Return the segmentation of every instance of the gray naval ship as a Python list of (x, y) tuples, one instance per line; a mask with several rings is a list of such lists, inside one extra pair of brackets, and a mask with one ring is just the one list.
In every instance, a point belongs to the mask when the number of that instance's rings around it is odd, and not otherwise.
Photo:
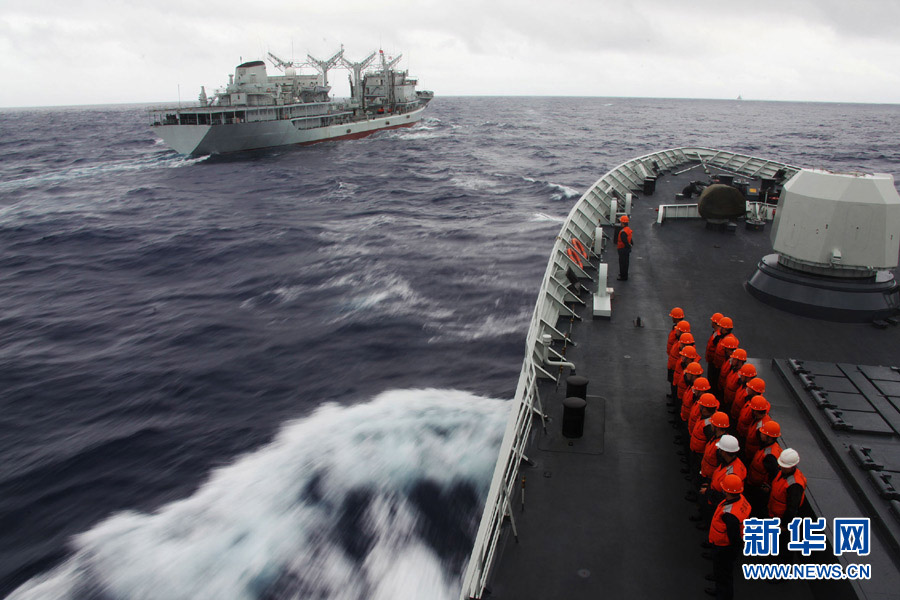
[[(209, 98), (202, 86), (198, 106), (183, 108), (162, 108), (149, 110), (151, 130), (178, 153), (189, 155), (217, 154), (278, 146), (315, 143), (329, 140), (361, 138), (381, 130), (412, 126), (421, 119), (426, 106), (433, 97), (432, 91), (416, 91), (418, 80), (395, 68), (402, 55), (389, 59), (380, 49), (356, 64), (346, 59), (342, 49), (325, 61), (311, 56), (301, 64), (283, 60), (269, 52), (269, 60), (284, 73), (276, 76), (268, 75), (265, 62), (257, 60), (238, 65), (228, 84)], [(334, 68), (347, 68), (350, 72), (351, 99), (334, 101), (329, 97), (328, 72)], [(300, 74), (297, 67), (313, 67), (318, 73)]]
[[(713, 564), (702, 552), (709, 530), (689, 519), (697, 510), (688, 497), (692, 475), (679, 455), (678, 420), (667, 408), (663, 365), (672, 307), (683, 307), (700, 350), (710, 334), (710, 316), (717, 312), (731, 317), (739, 343), (765, 383), (771, 416), (781, 425), (780, 447), (796, 449), (808, 484), (800, 516), (826, 520), (815, 550), (765, 557), (739, 556), (734, 585), (736, 598), (900, 598), (900, 359), (897, 270), (900, 245), (900, 200), (890, 175), (809, 170), (771, 160), (704, 148), (678, 148), (631, 159), (600, 178), (575, 204), (556, 239), (528, 331), (524, 359), (514, 401), (462, 587), (460, 599), (703, 598)], [(630, 216), (634, 244), (628, 281), (613, 281), (616, 246), (606, 247), (622, 214)], [(836, 519), (866, 519), (869, 529), (850, 553), (846, 537), (836, 541)], [(742, 566), (758, 563), (789, 563), (789, 574), (746, 578)], [(731, 213), (709, 204), (714, 187), (732, 200)]]

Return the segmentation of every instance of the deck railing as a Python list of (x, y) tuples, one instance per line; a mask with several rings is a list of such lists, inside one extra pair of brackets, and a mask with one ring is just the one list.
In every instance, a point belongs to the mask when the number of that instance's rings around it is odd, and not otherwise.
[[(483, 514), (463, 581), (460, 599), (481, 599), (488, 581), (505, 520), (509, 521), (515, 533), (515, 520), (511, 508), (520, 464), (523, 459), (535, 416), (545, 418), (538, 391), (538, 378), (556, 379), (554, 372), (569, 364), (566, 359), (545, 344), (545, 335), (557, 341), (568, 337), (556, 328), (560, 317), (579, 318), (566, 302), (581, 302), (567, 287), (566, 270), (570, 269), (582, 278), (591, 279), (587, 269), (579, 268), (567, 252), (576, 239), (587, 248), (593, 248), (598, 226), (614, 224), (627, 195), (642, 190), (644, 179), (665, 171), (676, 171), (688, 165), (697, 165), (708, 171), (709, 167), (743, 176), (771, 178), (782, 169), (788, 179), (800, 169), (782, 163), (729, 152), (703, 148), (678, 148), (653, 153), (627, 161), (608, 172), (589, 188), (570, 211), (554, 244), (543, 279), (526, 339), (526, 350), (515, 396), (487, 497)], [(571, 345), (578, 340), (566, 340)]]

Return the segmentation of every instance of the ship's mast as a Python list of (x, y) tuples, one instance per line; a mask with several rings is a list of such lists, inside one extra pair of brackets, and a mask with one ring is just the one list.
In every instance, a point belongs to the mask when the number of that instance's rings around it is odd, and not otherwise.
[(279, 69), (286, 72), (289, 68), (300, 67), (313, 67), (321, 74), (323, 86), (328, 87), (328, 71), (339, 65), (352, 72), (351, 82), (353, 99), (357, 102), (359, 106), (365, 108), (365, 100), (363, 71), (372, 64), (378, 58), (380, 62), (382, 76), (386, 79), (388, 104), (393, 105), (395, 101), (395, 93), (394, 68), (402, 58), (401, 54), (389, 60), (383, 50), (374, 51), (360, 62), (352, 62), (344, 57), (344, 48), (341, 44), (341, 49), (327, 60), (321, 60), (307, 53), (307, 61), (303, 63), (284, 60), (270, 52), (267, 53), (270, 61)]
[(341, 62), (344, 67), (352, 71), (353, 75), (352, 84), (353, 82), (353, 98), (362, 106), (363, 99), (362, 80), (362, 71), (372, 63), (377, 55), (377, 51), (373, 51), (370, 55), (360, 62), (354, 63), (341, 56)]
[(340, 50), (327, 60), (319, 60), (308, 53), (307, 57), (310, 65), (314, 67), (322, 73), (323, 79), (323, 86), (327, 87), (328, 85), (327, 74), (328, 70), (332, 69), (341, 59), (343, 57), (344, 49), (342, 45)]
[(399, 62), (402, 57), (402, 53), (390, 61), (388, 61), (382, 49), (379, 51), (382, 64), (383, 71), (386, 73), (389, 69), (391, 69)]
[(388, 89), (388, 105), (393, 108), (395, 100), (393, 68), (400, 60), (402, 58), (402, 54), (389, 61), (382, 50), (379, 50), (380, 57), (382, 65), (382, 72), (385, 78), (389, 78)]

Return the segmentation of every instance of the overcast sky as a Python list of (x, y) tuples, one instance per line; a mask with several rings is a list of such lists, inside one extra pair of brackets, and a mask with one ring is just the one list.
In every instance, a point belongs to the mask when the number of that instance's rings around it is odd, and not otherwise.
[[(327, 2), (320, 0), (211, 1), (0, 0), (0, 106), (26, 106), (175, 101), (196, 99), (201, 84), (210, 92), (225, 83), (239, 61), (264, 58), (267, 49), (284, 58), (304, 58), (307, 52), (327, 58), (344, 44), (348, 58), (358, 61), (380, 46), (389, 54), (403, 53), (402, 67), (419, 76), (421, 87), (442, 95), (564, 95), (699, 98), (733, 98), (779, 100), (900, 103), (900, 0), (691, 0), (543, 0), (343, 0)], [(329, 77), (338, 95), (346, 95), (346, 71), (334, 71)]]

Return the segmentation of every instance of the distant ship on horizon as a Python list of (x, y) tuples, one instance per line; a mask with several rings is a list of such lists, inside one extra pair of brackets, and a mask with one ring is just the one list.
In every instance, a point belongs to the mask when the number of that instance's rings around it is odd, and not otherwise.
[[(416, 91), (417, 79), (395, 68), (402, 55), (389, 59), (382, 50), (373, 52), (361, 62), (353, 63), (345, 59), (343, 48), (326, 61), (309, 56), (305, 63), (287, 62), (268, 52), (268, 58), (285, 74), (278, 76), (269, 76), (263, 60), (245, 62), (237, 66), (227, 85), (209, 100), (202, 86), (198, 107), (153, 109), (149, 111), (151, 129), (178, 153), (189, 155), (216, 154), (295, 144), (310, 144), (323, 141), (364, 137), (381, 130), (408, 127), (421, 120), (425, 108), (433, 97), (433, 91)], [(351, 99), (336, 101), (329, 96), (328, 71), (339, 66), (350, 70)], [(315, 68), (319, 73), (299, 74), (295, 68), (302, 66)], [(365, 71), (377, 58), (380, 64), (376, 70)]]

